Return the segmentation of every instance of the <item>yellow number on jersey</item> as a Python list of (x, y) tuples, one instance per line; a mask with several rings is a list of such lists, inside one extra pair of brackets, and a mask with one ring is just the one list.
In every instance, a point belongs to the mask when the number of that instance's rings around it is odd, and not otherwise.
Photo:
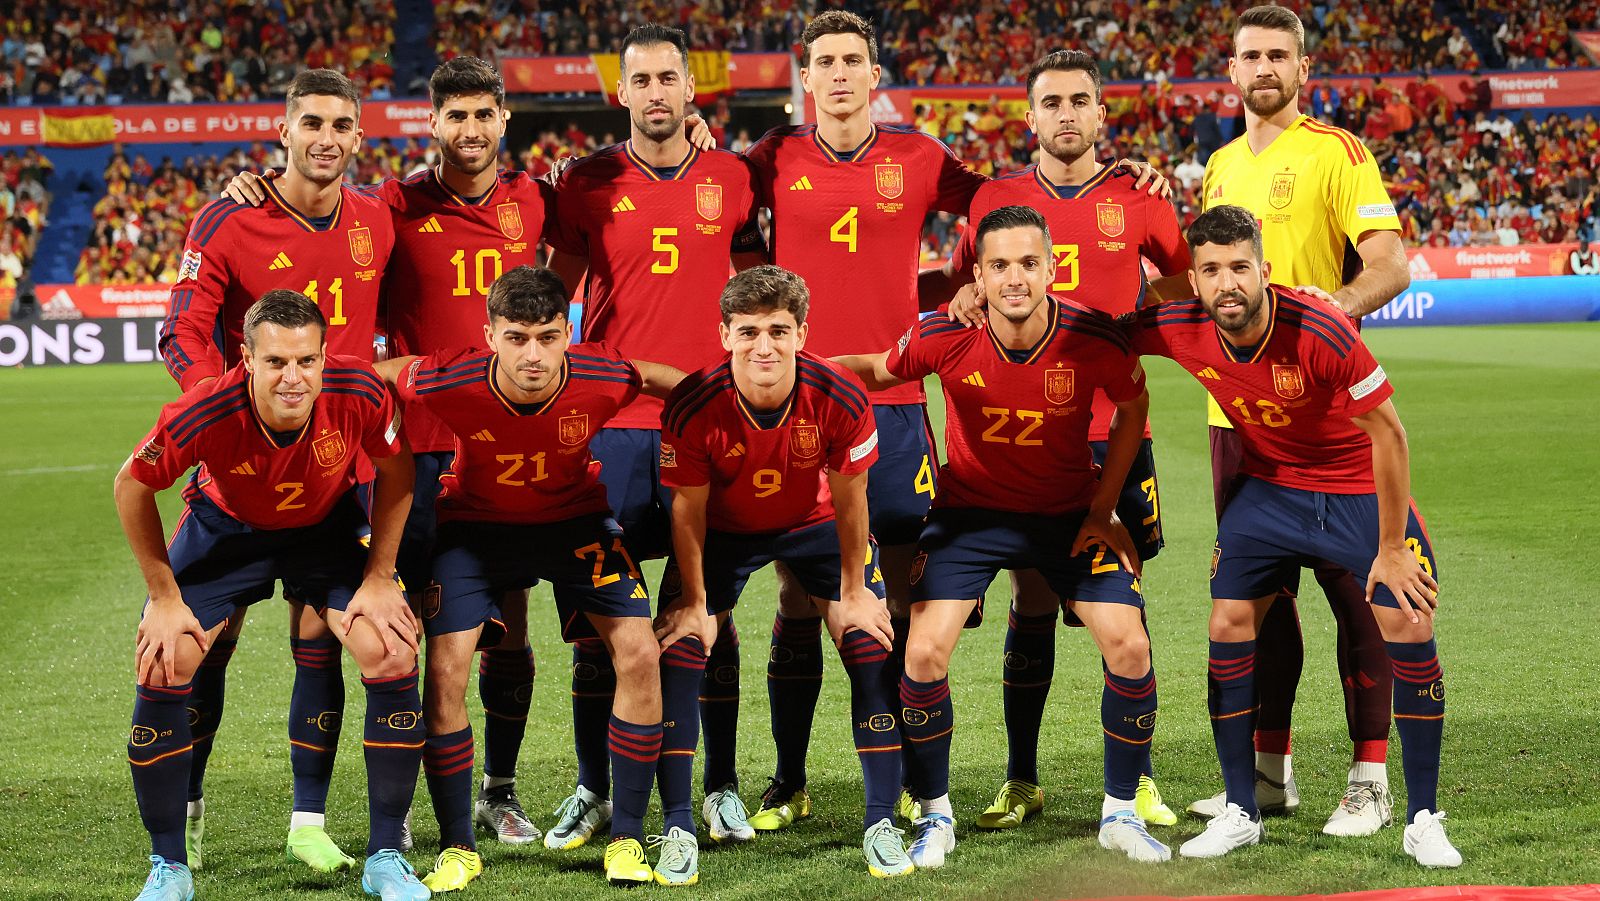
[[(546, 454), (542, 451), (528, 458), (521, 454), (496, 455), (496, 461), (507, 466), (496, 479), (497, 483), (519, 487), (544, 480), (547, 476), (545, 465)], [(532, 475), (519, 479), (518, 475), (525, 463), (531, 464), (533, 469)]]
[(658, 260), (651, 265), (651, 272), (655, 274), (669, 274), (678, 270), (679, 260), (679, 250), (676, 245), (663, 239), (677, 236), (679, 230), (674, 227), (658, 227), (653, 230), (652, 250), (667, 254), (666, 260)]
[[(1274, 428), (1288, 426), (1292, 421), (1281, 406), (1269, 400), (1256, 400), (1255, 405), (1261, 412), (1261, 424)], [(1230, 405), (1237, 410), (1245, 424), (1256, 425), (1256, 420), (1252, 417), (1250, 407), (1242, 397), (1235, 397)]]
[(1433, 566), (1431, 561), (1425, 553), (1419, 539), (1415, 538), (1406, 538), (1406, 545), (1412, 552), (1425, 574), (1431, 577), (1433, 576)]
[(1150, 515), (1142, 519), (1142, 525), (1155, 525), (1159, 520), (1159, 504), (1158, 489), (1156, 480), (1154, 476), (1141, 482), (1141, 489), (1145, 492), (1146, 498), (1152, 511)]
[[(482, 297), (486, 296), (493, 282), (499, 278), (503, 271), (503, 265), (500, 251), (491, 248), (479, 250), (475, 255), (473, 262), (475, 280), (476, 296)], [(461, 297), (474, 295), (474, 291), (468, 287), (466, 257), (465, 250), (457, 250), (450, 260), (456, 271), (457, 282), (451, 296)]]
[(1109, 562), (1105, 562), (1107, 551), (1105, 544), (1098, 544), (1093, 558), (1091, 562), (1091, 574), (1099, 574), (1116, 571), (1120, 568), (1118, 559), (1114, 555)]
[(914, 481), (914, 493), (921, 494), (926, 494), (932, 499), (935, 495), (935, 487), (933, 473), (928, 454), (924, 454)]
[[(1031, 437), (1033, 432), (1043, 425), (1044, 415), (1042, 411), (1021, 410), (993, 407), (983, 407), (981, 413), (994, 421), (981, 435), (981, 440), (994, 443), (1013, 444), (1019, 446), (1042, 446), (1042, 439)], [(1013, 416), (1023, 425), (1014, 436), (998, 434), (1010, 422)]]
[[(342, 312), (342, 278), (336, 278), (328, 285), (334, 308), (332, 314), (328, 316), (327, 322), (330, 327), (347, 324), (347, 319)], [(302, 292), (312, 302), (320, 305), (319, 290), (319, 284), (318, 280), (311, 280)]]
[(756, 498), (765, 498), (777, 493), (782, 490), (782, 473), (774, 469), (760, 469), (752, 475), (752, 486), (757, 489)]
[(298, 482), (286, 482), (274, 486), (274, 490), (285, 495), (276, 508), (279, 512), (304, 508), (305, 504), (296, 502), (304, 492), (304, 483)]
[[(574, 556), (583, 559), (593, 554), (592, 584), (597, 589), (620, 580), (620, 575), (614, 573), (608, 574), (604, 572), (604, 565), (607, 553), (600, 543), (596, 542), (574, 550)], [(612, 551), (621, 555), (628, 568), (627, 575), (632, 579), (637, 580), (641, 577), (638, 568), (618, 538), (613, 540)]]
[(847, 251), (854, 254), (857, 250), (858, 218), (858, 207), (852, 206), (829, 228), (830, 241), (847, 244)]
[(1050, 290), (1055, 291), (1063, 291), (1075, 289), (1079, 284), (1079, 261), (1078, 256), (1079, 248), (1077, 244), (1053, 244), (1052, 249), (1056, 259), (1057, 271), (1057, 280), (1051, 285)]

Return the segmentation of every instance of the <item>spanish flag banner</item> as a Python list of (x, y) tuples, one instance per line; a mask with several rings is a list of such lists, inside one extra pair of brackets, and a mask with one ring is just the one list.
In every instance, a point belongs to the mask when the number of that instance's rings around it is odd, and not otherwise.
[[(697, 51), (689, 51), (688, 63), (689, 71), (695, 82), (694, 100), (701, 105), (718, 97), (732, 92), (730, 69), (731, 55), (726, 51)], [(600, 89), (613, 105), (617, 105), (616, 90), (621, 78), (621, 61), (618, 53), (592, 54), (591, 58)]]
[(40, 112), (40, 132), (46, 145), (57, 147), (78, 147), (111, 143), (116, 140), (116, 117), (104, 108), (52, 108)]

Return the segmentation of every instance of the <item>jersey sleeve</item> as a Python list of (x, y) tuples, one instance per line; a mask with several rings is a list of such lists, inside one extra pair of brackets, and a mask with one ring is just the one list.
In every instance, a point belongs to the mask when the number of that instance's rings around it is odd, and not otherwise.
[(602, 369), (602, 374), (625, 375), (627, 381), (612, 380), (616, 387), (616, 401), (620, 409), (633, 402), (641, 394), (643, 376), (632, 361), (623, 357), (610, 344), (603, 342), (588, 342), (572, 346), (569, 350), (569, 355), (575, 354), (587, 358), (579, 363), (596, 362)]
[(1106, 355), (1106, 381), (1102, 386), (1106, 396), (1112, 403), (1123, 403), (1137, 399), (1145, 389), (1145, 374), (1137, 356), (1131, 352), (1111, 352)]
[(553, 198), (549, 206), (555, 214), (546, 220), (546, 239), (550, 246), (560, 252), (573, 256), (587, 258), (590, 254), (585, 224), (585, 196), (588, 187), (583, 180), (574, 178), (570, 166), (558, 179), (553, 190)]
[[(663, 486), (671, 488), (696, 487), (711, 484), (711, 461), (707, 445), (706, 418), (692, 416), (684, 421), (676, 423), (677, 428), (664, 427), (659, 461), (659, 478)], [(663, 417), (665, 423), (672, 411), (674, 404), (669, 403)]]
[(829, 428), (829, 443), (827, 463), (829, 471), (844, 475), (854, 475), (868, 470), (878, 458), (878, 436), (875, 419), (869, 407), (858, 413), (853, 413), (842, 405), (834, 403)]
[(927, 139), (938, 146), (940, 152), (934, 163), (935, 208), (954, 215), (966, 215), (970, 208), (972, 200), (979, 188), (988, 181), (985, 177), (972, 169), (955, 155), (949, 147), (933, 138)]
[(762, 205), (760, 201), (759, 182), (752, 166), (743, 156), (738, 159), (747, 174), (748, 185), (741, 200), (739, 226), (732, 239), (731, 252), (735, 254), (746, 253), (757, 253), (768, 256), (768, 247), (760, 228), (759, 212)]
[(184, 391), (194, 387), (201, 379), (219, 377), (225, 370), (223, 351), (216, 343), (216, 327), (231, 276), (224, 243), (214, 233), (220, 222), (240, 207), (229, 199), (209, 204), (195, 217), (185, 244), (178, 279), (170, 293), (168, 314), (158, 346), (166, 368)]
[[(145, 437), (131, 458), (130, 473), (136, 480), (150, 488), (159, 491), (170, 487), (198, 462), (198, 446), (203, 437), (203, 432), (181, 446), (171, 434), (171, 425), (193, 407), (187, 396), (164, 407), (156, 425)], [(204, 401), (204, 395), (195, 399)]]
[(1378, 363), (1364, 343), (1358, 338), (1350, 352), (1341, 359), (1335, 359), (1330, 365), (1331, 386), (1335, 389), (1335, 410), (1352, 418), (1371, 412), (1393, 396), (1394, 390), (1382, 366)]
[(1129, 341), (1131, 354), (1135, 357), (1148, 355), (1171, 357), (1166, 336), (1157, 322), (1157, 314), (1162, 307), (1145, 307), (1147, 308), (1120, 316), (1117, 321)]
[(370, 458), (375, 460), (393, 456), (401, 450), (399, 434), (401, 422), (400, 411), (392, 395), (377, 376), (368, 370), (382, 392), (382, 401), (378, 408), (363, 407), (363, 411), (368, 414), (362, 438), (362, 446)]
[[(885, 365), (888, 372), (897, 378), (907, 381), (918, 381), (937, 370), (937, 356), (922, 333), (923, 327), (928, 320), (922, 320), (907, 330), (888, 354)], [(942, 307), (940, 313), (935, 313), (933, 318), (942, 317)]]
[(1187, 270), (1191, 264), (1191, 255), (1180, 227), (1176, 210), (1169, 201), (1155, 198), (1146, 198), (1147, 210), (1147, 226), (1143, 242), (1140, 247), (1141, 255), (1150, 260), (1164, 276), (1171, 276)]
[(1343, 155), (1330, 164), (1333, 183), (1330, 187), (1335, 213), (1342, 229), (1353, 246), (1364, 233), (1377, 230), (1400, 231), (1401, 225), (1394, 206), (1383, 184), (1381, 174), (1371, 153), (1362, 145), (1362, 160), (1352, 165)]
[(741, 154), (751, 170), (756, 205), (760, 206), (771, 207), (773, 202), (766, 187), (768, 180), (764, 174), (772, 172), (775, 167), (776, 148), (779, 141), (775, 130), (769, 132)]

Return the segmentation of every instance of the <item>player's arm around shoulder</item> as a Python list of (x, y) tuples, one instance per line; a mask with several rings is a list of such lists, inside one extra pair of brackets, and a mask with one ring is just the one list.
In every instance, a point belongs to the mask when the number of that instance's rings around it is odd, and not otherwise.
[(640, 393), (663, 400), (669, 399), (678, 385), (686, 379), (688, 374), (670, 365), (643, 360), (631, 360), (630, 362), (641, 375)]
[(833, 363), (859, 379), (863, 386), (869, 391), (881, 391), (906, 383), (906, 379), (899, 378), (889, 371), (887, 364), (889, 352), (881, 352), (876, 354), (861, 354), (836, 356), (828, 359)]

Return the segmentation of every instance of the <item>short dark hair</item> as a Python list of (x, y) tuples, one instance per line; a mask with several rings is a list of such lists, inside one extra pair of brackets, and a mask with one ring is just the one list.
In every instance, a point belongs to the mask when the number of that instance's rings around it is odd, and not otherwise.
[(263, 294), (246, 312), (243, 323), (243, 340), (247, 349), (254, 351), (256, 333), (260, 325), (267, 323), (290, 329), (300, 328), (309, 325), (317, 325), (325, 339), (327, 326), (325, 317), (316, 303), (304, 294), (288, 289), (275, 289)]
[(1069, 49), (1065, 49), (1052, 52), (1036, 60), (1028, 71), (1026, 79), (1027, 96), (1031, 106), (1035, 83), (1042, 74), (1048, 71), (1083, 71), (1088, 75), (1094, 87), (1094, 99), (1096, 103), (1102, 102), (1103, 79), (1095, 56), (1085, 51)]
[(684, 71), (688, 71), (688, 42), (685, 33), (679, 29), (654, 23), (648, 23), (633, 27), (625, 37), (619, 51), (619, 58), (623, 70), (626, 71), (626, 51), (633, 46), (648, 46), (658, 44), (669, 44), (678, 50)]
[(1234, 205), (1221, 205), (1208, 210), (1195, 219), (1186, 233), (1187, 244), (1192, 255), (1195, 249), (1206, 244), (1225, 246), (1249, 240), (1258, 260), (1263, 258), (1263, 244), (1261, 232), (1254, 216), (1242, 207)]
[(347, 100), (355, 105), (358, 117), (360, 111), (361, 97), (357, 87), (343, 73), (330, 69), (308, 69), (298, 73), (291, 82), (287, 92), (286, 109), (292, 111), (304, 96), (332, 96)]
[(1304, 26), (1297, 14), (1285, 7), (1274, 5), (1263, 5), (1249, 8), (1237, 18), (1233, 32), (1235, 43), (1240, 30), (1246, 27), (1253, 27), (1288, 32), (1294, 36), (1297, 55), (1304, 56), (1306, 51), (1305, 34)]
[(832, 34), (857, 34), (867, 42), (869, 64), (878, 65), (878, 46), (873, 25), (859, 15), (846, 10), (834, 9), (822, 13), (809, 22), (802, 33), (802, 48), (801, 67), (809, 67), (811, 46), (820, 37)]
[(503, 273), (491, 286), (487, 298), (487, 312), (491, 322), (497, 318), (519, 323), (543, 324), (568, 315), (568, 304), (566, 288), (561, 278), (552, 269), (522, 265)]
[(429, 92), (433, 107), (436, 111), (448, 100), (455, 97), (485, 94), (493, 96), (496, 106), (504, 106), (505, 90), (503, 78), (493, 65), (482, 59), (470, 56), (457, 56), (439, 65), (429, 78)]
[(759, 265), (740, 272), (728, 281), (720, 297), (720, 308), (724, 324), (730, 323), (734, 315), (787, 311), (793, 315), (798, 325), (805, 322), (809, 308), (809, 290), (800, 275), (775, 265)]
[(975, 235), (975, 247), (978, 255), (981, 260), (984, 239), (991, 232), (1015, 228), (1036, 228), (1041, 232), (1047, 249), (1051, 246), (1051, 240), (1048, 224), (1044, 217), (1033, 207), (1018, 205), (995, 208), (980, 220)]

